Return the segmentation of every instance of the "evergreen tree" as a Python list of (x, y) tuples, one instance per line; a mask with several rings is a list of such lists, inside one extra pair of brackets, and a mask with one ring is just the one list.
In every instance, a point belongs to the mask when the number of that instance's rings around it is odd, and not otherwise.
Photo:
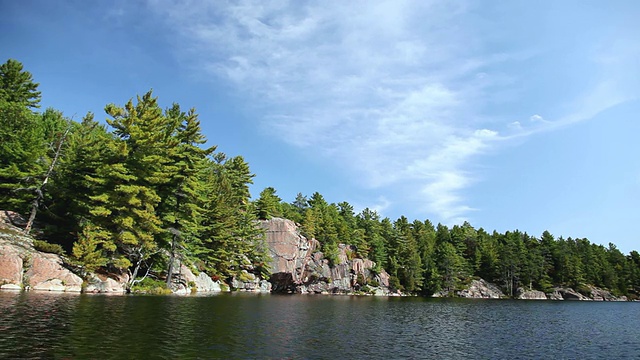
[(37, 90), (39, 84), (33, 82), (32, 75), (29, 71), (23, 71), (23, 64), (13, 59), (9, 59), (4, 64), (0, 65), (0, 102), (16, 104), (26, 108), (38, 108), (42, 94)]
[(130, 272), (130, 286), (134, 284), (139, 271), (143, 266), (150, 269), (160, 250), (159, 234), (163, 231), (161, 219), (156, 211), (161, 199), (158, 193), (161, 186), (167, 184), (174, 170), (169, 155), (178, 144), (173, 136), (172, 120), (166, 117), (150, 91), (138, 99), (135, 105), (131, 99), (123, 108), (110, 104), (104, 109), (111, 118), (106, 122), (113, 127), (115, 138), (106, 145), (107, 157), (99, 162), (94, 172), (95, 176), (87, 179), (93, 183), (95, 191), (90, 197), (92, 204), (88, 221), (95, 233), (88, 236), (105, 240), (103, 246), (110, 254), (110, 263), (119, 268), (126, 269)]
[(524, 256), (524, 248), (522, 240), (523, 235), (520, 231), (511, 232), (507, 231), (504, 235), (497, 235), (500, 246), (500, 267), (501, 275), (500, 279), (504, 285), (505, 290), (509, 296), (513, 296), (520, 284), (522, 268)]
[(380, 271), (386, 267), (387, 253), (384, 240), (381, 234), (380, 223), (380, 218), (376, 211), (366, 208), (356, 217), (357, 227), (363, 231), (364, 243), (368, 244), (368, 253), (364, 255), (376, 263), (375, 271)]
[(235, 157), (228, 160), (224, 154), (220, 153), (214, 156), (215, 161), (210, 162), (203, 179), (205, 185), (207, 202), (204, 208), (203, 230), (200, 235), (201, 246), (197, 250), (203, 260), (204, 270), (208, 270), (217, 276), (224, 277), (229, 279), (240, 271), (242, 266), (252, 265), (264, 270), (265, 276), (267, 271), (266, 264), (266, 248), (264, 242), (264, 235), (256, 225), (255, 211), (249, 201), (250, 195), (248, 187), (254, 176), (250, 171), (248, 165), (242, 157)]
[(276, 190), (272, 187), (267, 187), (260, 193), (260, 197), (255, 201), (256, 214), (259, 219), (264, 220), (270, 219), (272, 217), (278, 217), (282, 216), (281, 198), (276, 195)]
[(435, 255), (436, 237), (436, 233), (432, 223), (428, 219), (423, 222), (416, 220), (412, 223), (412, 230), (413, 236), (416, 240), (419, 254), (422, 266), (422, 274), (423, 282), (422, 293), (426, 295), (432, 294), (440, 290), (440, 275), (438, 272)]
[(169, 163), (171, 167), (169, 180), (160, 187), (159, 194), (162, 200), (158, 206), (158, 212), (162, 220), (164, 232), (162, 233), (163, 245), (169, 252), (166, 281), (167, 286), (171, 286), (175, 258), (184, 259), (189, 250), (188, 242), (196, 240), (204, 211), (202, 207), (206, 200), (203, 195), (203, 185), (200, 181), (199, 174), (205, 168), (205, 159), (215, 151), (215, 147), (207, 148), (200, 148), (207, 141), (201, 131), (200, 123), (194, 109), (191, 109), (188, 113), (182, 112), (178, 104), (175, 104), (164, 112), (169, 122), (169, 129), (173, 130), (172, 137), (177, 140), (177, 146), (168, 149)]
[(455, 290), (460, 282), (463, 265), (463, 260), (457, 252), (454, 246), (449, 242), (445, 242), (437, 246), (436, 253), (436, 261), (438, 268), (438, 273), (442, 276), (441, 288), (449, 293)]
[(41, 116), (30, 109), (39, 107), (40, 93), (37, 89), (39, 84), (33, 82), (31, 73), (23, 70), (23, 65), (16, 60), (10, 59), (0, 66), (0, 205), (3, 209), (26, 213), (32, 206), (34, 199), (39, 197), (38, 190), (41, 184), (38, 178), (47, 169), (45, 130)]
[(47, 165), (46, 156), (46, 147), (44, 141), (44, 134), (39, 115), (32, 112), (22, 103), (11, 102), (1, 99), (0, 104), (0, 207), (3, 209), (16, 211), (24, 214), (28, 212), (35, 195), (35, 190), (40, 186), (39, 176), (44, 172)]
[(497, 239), (493, 236), (487, 233), (484, 229), (480, 228), (477, 233), (478, 249), (480, 260), (480, 264), (476, 273), (480, 277), (488, 281), (493, 282), (499, 280), (499, 260)]
[(40, 126), (43, 128), (44, 143), (46, 150), (46, 155), (43, 159), (44, 163), (43, 171), (39, 174), (37, 182), (34, 188), (34, 193), (31, 205), (29, 218), (25, 227), (24, 232), (28, 234), (32, 227), (39, 208), (45, 200), (45, 196), (48, 195), (47, 188), (50, 179), (55, 178), (55, 172), (66, 148), (67, 142), (67, 137), (73, 126), (71, 121), (64, 118), (62, 112), (49, 108), (42, 114)]
[(301, 193), (297, 193), (296, 197), (292, 205), (293, 205), (297, 212), (302, 215), (306, 210), (309, 206), (307, 197), (305, 196)]
[(399, 247), (399, 255), (398, 262), (399, 264), (398, 275), (400, 282), (406, 291), (413, 293), (420, 291), (423, 285), (422, 267), (421, 258), (419, 254), (418, 245), (407, 218), (402, 215), (394, 224), (395, 233), (398, 238), (396, 241)]

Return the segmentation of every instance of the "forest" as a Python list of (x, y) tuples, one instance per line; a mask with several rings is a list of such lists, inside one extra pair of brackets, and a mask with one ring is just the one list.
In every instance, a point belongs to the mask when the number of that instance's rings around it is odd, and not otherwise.
[(247, 162), (240, 156), (230, 157), (207, 143), (195, 109), (184, 110), (177, 104), (163, 108), (151, 91), (131, 99), (124, 105), (109, 104), (105, 106), (106, 123), (97, 121), (91, 113), (78, 120), (69, 118), (54, 108), (40, 109), (41, 94), (31, 74), (16, 60), (10, 59), (0, 66), (0, 210), (15, 211), (28, 219), (23, 231), (38, 238), (36, 245), (43, 250), (63, 254), (83, 275), (103, 268), (129, 274), (131, 285), (144, 274), (170, 274), (162, 279), (170, 285), (174, 259), (180, 259), (199, 271), (205, 271), (215, 279), (227, 281), (240, 273), (244, 265), (252, 265), (263, 279), (269, 279), (268, 256), (263, 231), (256, 225), (258, 221), (276, 217), (288, 218), (299, 224), (304, 236), (318, 240), (321, 250), (331, 264), (337, 261), (338, 243), (353, 245), (351, 257), (369, 258), (376, 263), (376, 271), (388, 271), (391, 287), (403, 292), (428, 296), (440, 291), (450, 292), (478, 277), (497, 284), (511, 297), (518, 287), (548, 291), (559, 285), (581, 289), (593, 285), (636, 300), (640, 291), (640, 254), (635, 250), (625, 256), (612, 242), (606, 247), (583, 238), (557, 237), (545, 231), (538, 237), (516, 230), (503, 233), (476, 228), (467, 222), (450, 227), (425, 220), (388, 219), (369, 208), (357, 213), (348, 202), (330, 203), (318, 192), (306, 196), (299, 193), (292, 202), (283, 201), (272, 186), (266, 188), (254, 199), (249, 190), (254, 177)]

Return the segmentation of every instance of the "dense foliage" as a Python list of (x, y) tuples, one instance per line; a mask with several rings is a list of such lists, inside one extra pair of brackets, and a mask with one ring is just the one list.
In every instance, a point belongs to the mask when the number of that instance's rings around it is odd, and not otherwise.
[[(194, 109), (184, 112), (177, 103), (166, 109), (161, 108), (151, 91), (121, 106), (110, 104), (106, 106), (106, 125), (94, 120), (93, 114), (88, 114), (79, 122), (73, 121), (54, 109), (38, 112), (40, 94), (30, 74), (14, 59), (0, 66), (0, 209), (17, 211), (39, 221), (43, 237), (53, 243), (61, 245), (84, 272), (103, 269), (130, 273), (131, 285), (144, 273), (167, 274), (165, 283), (170, 283), (176, 258), (221, 279), (229, 279), (250, 266), (264, 277), (268, 275), (266, 246), (256, 221), (276, 216), (291, 219), (300, 224), (304, 236), (317, 239), (326, 258), (332, 263), (338, 262), (338, 244), (347, 242), (357, 250), (349, 256), (368, 258), (376, 263), (375, 271), (389, 273), (392, 287), (410, 293), (429, 294), (454, 291), (476, 276), (500, 284), (510, 296), (520, 287), (549, 291), (554, 285), (567, 285), (583, 290), (587, 284), (609, 289), (616, 294), (636, 297), (640, 289), (640, 255), (636, 250), (625, 256), (612, 243), (607, 247), (590, 243), (588, 239), (557, 238), (545, 231), (539, 238), (517, 231), (489, 233), (468, 223), (451, 227), (402, 217), (393, 221), (367, 208), (357, 214), (348, 202), (329, 203), (317, 192), (308, 197), (299, 193), (292, 203), (284, 202), (270, 186), (253, 202), (249, 190), (253, 175), (242, 157), (228, 157), (214, 147), (207, 147)], [(60, 248), (40, 242), (38, 246), (60, 252)]]
[(95, 121), (90, 113), (78, 123), (63, 117), (61, 113), (50, 108), (39, 114), (31, 109), (38, 106), (40, 95), (28, 72), (22, 71), (22, 65), (13, 59), (1, 66), (0, 116), (0, 208), (31, 215), (45, 225), (44, 235), (48, 240), (64, 245), (85, 273), (99, 268), (130, 273), (132, 285), (141, 272), (151, 270), (171, 275), (176, 258), (189, 263), (198, 269), (221, 278), (230, 278), (240, 271), (241, 266), (264, 268), (266, 252), (261, 231), (255, 225), (256, 218), (250, 198), (249, 187), (254, 176), (242, 157), (229, 157), (212, 147), (204, 147), (206, 140), (202, 133), (197, 115), (193, 109), (185, 112), (176, 104), (163, 110), (150, 92), (121, 106), (110, 104), (105, 107), (107, 126)]
[[(316, 193), (307, 201), (300, 201), (305, 197), (300, 194), (292, 204), (282, 203), (277, 208), (286, 217), (298, 220), (306, 236), (313, 237), (319, 240), (323, 250), (330, 255), (338, 242), (353, 244), (357, 250), (356, 256), (374, 260), (379, 269), (384, 269), (390, 274), (392, 286), (404, 291), (428, 295), (438, 292), (450, 292), (461, 288), (472, 279), (479, 277), (502, 286), (507, 295), (513, 296), (517, 288), (536, 289), (548, 292), (555, 286), (569, 286), (581, 291), (587, 291), (586, 284), (608, 289), (615, 294), (636, 297), (640, 291), (640, 254), (635, 250), (626, 256), (610, 243), (608, 247), (591, 243), (588, 239), (558, 238), (546, 231), (538, 238), (517, 230), (503, 233), (494, 232), (490, 233), (481, 228), (476, 229), (467, 222), (450, 228), (442, 224), (433, 225), (429, 220), (411, 222), (404, 216), (394, 221), (379, 216), (374, 210), (366, 209), (356, 215), (349, 203), (327, 204), (320, 194)], [(272, 197), (276, 194), (269, 190), (268, 195)]]

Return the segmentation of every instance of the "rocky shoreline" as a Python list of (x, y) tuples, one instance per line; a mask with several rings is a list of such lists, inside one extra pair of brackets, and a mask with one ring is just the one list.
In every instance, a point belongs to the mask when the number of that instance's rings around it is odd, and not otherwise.
[[(301, 235), (295, 223), (287, 219), (274, 218), (260, 223), (266, 234), (266, 240), (271, 258), (271, 279), (261, 279), (253, 273), (254, 269), (248, 266), (228, 284), (214, 280), (204, 272), (196, 274), (187, 266), (179, 262), (173, 275), (174, 281), (171, 292), (176, 294), (213, 293), (233, 290), (259, 293), (330, 294), (387, 296), (401, 296), (405, 294), (389, 289), (389, 276), (384, 270), (376, 271), (375, 264), (371, 260), (351, 257), (355, 250), (345, 244), (339, 245), (339, 262), (332, 267), (318, 249), (320, 244), (314, 239), (307, 239)], [(129, 277), (121, 274), (93, 273), (81, 278), (62, 256), (35, 250), (33, 237), (25, 236), (14, 223), (16, 215), (8, 212), (0, 212), (0, 290), (23, 291), (54, 291), (59, 292), (125, 294)], [(524, 300), (628, 301), (626, 297), (617, 297), (605, 290), (590, 286), (587, 291), (578, 292), (570, 288), (557, 287), (548, 293), (536, 290), (517, 289), (514, 298)], [(432, 297), (452, 297), (486, 299), (509, 299), (497, 286), (482, 279), (473, 279), (462, 289), (438, 292)]]

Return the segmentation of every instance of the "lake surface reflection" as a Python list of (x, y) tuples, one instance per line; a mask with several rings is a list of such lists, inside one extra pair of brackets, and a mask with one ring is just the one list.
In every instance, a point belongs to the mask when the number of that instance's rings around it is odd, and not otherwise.
[(471, 358), (488, 359), (535, 359), (546, 358), (565, 359), (640, 358), (640, 303), (613, 303), (360, 297), (346, 296), (223, 294), (212, 296), (117, 296), (0, 292), (0, 358), (107, 359), (230, 359), (263, 358), (323, 359), (402, 358), (447, 359)]

